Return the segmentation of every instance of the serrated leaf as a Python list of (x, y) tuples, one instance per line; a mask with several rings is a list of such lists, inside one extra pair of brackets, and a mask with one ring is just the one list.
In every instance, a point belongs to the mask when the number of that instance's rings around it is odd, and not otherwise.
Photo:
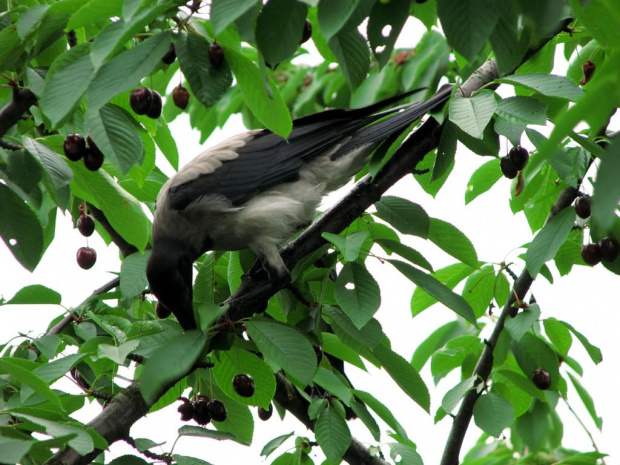
[(366, 77), (370, 68), (370, 51), (367, 43), (364, 37), (354, 28), (341, 31), (328, 42), (330, 47), (337, 59), (342, 72), (346, 79), (351, 89), (356, 89)]
[(379, 308), (381, 301), (379, 285), (365, 267), (356, 263), (347, 263), (339, 274), (335, 285), (334, 294), (337, 301), (340, 306), (350, 318), (357, 328), (361, 328), (368, 323)]
[(226, 62), (229, 64), (240, 87), (246, 103), (256, 118), (271, 131), (285, 138), (289, 135), (292, 128), (292, 120), (288, 109), (278, 88), (271, 78), (267, 79), (269, 90), (267, 92), (265, 81), (260, 71), (253, 62), (242, 54), (230, 48), (225, 47)]
[(139, 344), (139, 340), (133, 340), (122, 343), (118, 346), (115, 346), (103, 344), (98, 347), (98, 356), (107, 358), (120, 365), (121, 365), (125, 362), (127, 355), (136, 349)]
[(602, 234), (610, 230), (613, 223), (617, 217), (617, 211), (620, 200), (620, 185), (617, 181), (620, 170), (620, 141), (614, 140), (607, 148), (599, 166), (594, 184), (594, 193), (592, 199), (592, 215), (591, 220), (594, 228)]
[(321, 0), (319, 5), (318, 12), (318, 19), (320, 26), (320, 28), (327, 41), (328, 41), (341, 30), (355, 11), (359, 3), (359, 0), (347, 1), (341, 1)]
[(314, 378), (313, 381), (327, 391), (336, 397), (346, 405), (350, 406), (353, 399), (350, 388), (333, 372), (323, 367), (319, 366)]
[(593, 399), (585, 388), (581, 384), (578, 379), (568, 372), (568, 376), (572, 383), (584, 406), (598, 429), (601, 430), (603, 425), (603, 419), (597, 414)]
[(35, 284), (26, 286), (21, 289), (10, 299), (5, 303), (10, 305), (23, 304), (41, 304), (60, 305), (61, 301), (61, 295), (57, 292), (45, 286)]
[(483, 164), (473, 173), (468, 182), (465, 194), (465, 204), (469, 203), (477, 197), (492, 188), (495, 184), (502, 176), (499, 164), (499, 159), (495, 158)]
[(328, 460), (338, 464), (351, 442), (352, 438), (346, 422), (344, 418), (333, 408), (327, 408), (321, 412), (315, 424), (315, 433), (317, 441)]
[(197, 329), (178, 335), (168, 340), (152, 353), (145, 364), (140, 380), (140, 390), (147, 403), (151, 404), (176, 380), (188, 372), (201, 355), (207, 342), (207, 336)]
[(571, 80), (563, 76), (559, 76), (551, 74), (539, 73), (511, 75), (499, 79), (496, 81), (525, 87), (547, 96), (565, 99), (571, 101), (575, 101), (583, 95), (583, 90), (579, 87)]
[(472, 97), (468, 98), (456, 98), (450, 100), (449, 119), (466, 133), (477, 139), (483, 139), (484, 131), (490, 121), (498, 106), (494, 93), (490, 91), (484, 90)]
[(257, 0), (213, 0), (210, 9), (210, 19), (213, 25), (214, 31), (216, 35), (220, 33), (229, 25), (253, 7), (257, 2)]
[(588, 353), (593, 362), (597, 364), (601, 362), (603, 358), (602, 355), (601, 350), (597, 347), (590, 343), (588, 338), (574, 328), (574, 327), (565, 321), (559, 321), (564, 325), (573, 333), (584, 347)]
[(505, 328), (514, 340), (519, 341), (528, 330), (537, 322), (540, 315), (540, 309), (538, 305), (532, 304), (520, 311), (516, 317), (508, 319), (505, 324)]
[(10, 218), (12, 221), (0, 221), (0, 235), (8, 248), (14, 256), (29, 272), (34, 270), (42, 257), (44, 249), (43, 236), (43, 230), (36, 215), (23, 200), (4, 183), (0, 183), (0, 218)]
[(135, 165), (140, 164), (144, 155), (144, 144), (138, 132), (134, 126), (130, 115), (122, 108), (111, 104), (107, 104), (96, 111), (88, 112), (85, 123), (87, 131), (94, 142), (104, 155), (108, 159), (125, 175)]
[(406, 263), (396, 260), (387, 260), (393, 265), (405, 276), (431, 296), (441, 302), (456, 313), (475, 325), (477, 325), (475, 315), (471, 307), (463, 297), (455, 293), (442, 283), (433, 277), (421, 271)]
[(467, 280), (461, 294), (465, 300), (469, 303), (473, 310), (476, 317), (480, 317), (485, 314), (493, 298), (495, 285), (495, 274), (492, 266), (485, 266), (471, 275)]
[(290, 431), (290, 433), (279, 436), (271, 440), (267, 443), (265, 445), (261, 451), (260, 455), (266, 457), (267, 457), (283, 444), (288, 438), (292, 437), (294, 433)]
[(273, 321), (262, 318), (254, 318), (246, 323), (247, 329), (258, 348), (268, 361), (276, 364), (290, 376), (305, 386), (311, 382), (317, 366), (315, 353), (309, 341), (300, 333), (292, 327)]
[(546, 125), (546, 116), (547, 106), (543, 103), (531, 97), (516, 96), (503, 99), (498, 102), (496, 112), (500, 117), (517, 124), (529, 124)]
[(351, 347), (357, 345), (352, 342), (354, 341), (361, 346), (371, 350), (379, 344), (383, 337), (383, 333), (380, 325), (377, 320), (372, 320), (361, 328), (357, 328), (346, 314), (340, 308), (327, 306), (323, 309), (327, 316), (333, 320), (332, 326), (339, 339)]
[(78, 28), (92, 24), (100, 20), (116, 16), (120, 17), (122, 13), (122, 4), (125, 3), (121, 0), (91, 0), (84, 3), (71, 17), (67, 26), (67, 30), (78, 29)]
[(451, 224), (442, 220), (435, 218), (430, 218), (428, 239), (430, 240), (447, 253), (462, 262), (474, 268), (478, 268), (478, 258), (476, 252), (472, 243), (461, 231)]
[(441, 402), (441, 406), (445, 412), (450, 413), (454, 410), (463, 397), (474, 387), (475, 381), (475, 377), (470, 377), (460, 382), (446, 393)]
[(231, 433), (220, 431), (216, 431), (198, 426), (190, 425), (185, 425), (179, 428), (179, 436), (186, 436), (201, 437), (219, 440), (236, 440), (235, 436)]
[[(388, 4), (381, 2), (375, 2), (370, 13), (367, 28), (367, 36), (373, 52), (381, 68), (386, 65), (390, 57), (396, 41), (409, 15), (410, 2), (407, 0), (395, 0)], [(390, 29), (387, 35), (382, 34), (387, 25)], [(419, 44), (416, 48), (416, 52), (420, 51)]]
[(27, 420), (44, 428), (45, 433), (53, 437), (61, 437), (69, 435), (73, 435), (74, 437), (68, 440), (68, 445), (79, 454), (84, 455), (90, 453), (94, 448), (93, 441), (89, 434), (80, 428), (71, 425), (58, 423), (29, 415), (20, 414), (16, 414), (17, 417)]
[(307, 10), (307, 6), (300, 2), (285, 0), (271, 0), (262, 7), (257, 19), (255, 34), (256, 42), (267, 63), (273, 67), (292, 56), (301, 42)]
[(481, 396), (475, 404), (473, 412), (476, 425), (489, 435), (496, 437), (500, 437), (502, 431), (513, 423), (514, 419), (514, 409), (511, 403), (502, 397), (493, 393), (489, 393)]
[(544, 264), (555, 256), (560, 247), (566, 240), (574, 224), (575, 218), (575, 212), (573, 208), (565, 208), (551, 219), (538, 233), (534, 238), (527, 250), (525, 259), (527, 268), (533, 278), (537, 276)]
[(562, 355), (567, 356), (569, 350), (572, 344), (572, 338), (569, 329), (563, 324), (555, 318), (550, 317), (543, 320), (543, 324), (545, 329), (545, 333), (554, 346)]
[(91, 83), (86, 94), (89, 112), (95, 111), (110, 101), (114, 96), (138, 86), (142, 78), (150, 74), (156, 66), (160, 63), (161, 59), (168, 49), (170, 44), (170, 36), (166, 31), (150, 37), (136, 46), (117, 55), (99, 69)]
[(145, 288), (147, 287), (148, 283), (146, 276), (146, 265), (150, 255), (150, 250), (146, 254), (139, 254), (135, 253), (130, 255), (124, 259), (121, 265), (120, 282), (120, 287), (121, 293), (124, 299), (132, 299), (140, 295)]
[(206, 107), (210, 107), (219, 101), (232, 83), (230, 56), (228, 50), (225, 51), (225, 59), (220, 68), (214, 68), (209, 58), (209, 48), (211, 44), (203, 37), (193, 34), (181, 34), (175, 44), (175, 48), (183, 74), (187, 80), (195, 97)]
[(426, 411), (428, 412), (430, 408), (430, 395), (427, 387), (417, 371), (402, 357), (383, 344), (380, 344), (373, 349), (373, 353), (379, 360), (382, 366), (405, 393)]
[(369, 407), (391, 428), (403, 439), (407, 441), (408, 437), (406, 431), (396, 419), (391, 411), (382, 403), (370, 394), (360, 390), (354, 390), (353, 392), (357, 398), (359, 398), (363, 403)]
[[(446, 285), (449, 289), (453, 289), (460, 282), (476, 270), (468, 265), (457, 263), (456, 264), (450, 265), (434, 272), (433, 275), (437, 280)], [(431, 306), (437, 302), (437, 299), (426, 292), (421, 287), (417, 286), (413, 294), (411, 301), (411, 306), (412, 316), (415, 316)]]
[(530, 332), (525, 334), (517, 341), (513, 341), (512, 350), (519, 365), (524, 374), (529, 378), (535, 370), (542, 369), (548, 371), (551, 381), (551, 389), (557, 389), (559, 378), (559, 365), (557, 356), (553, 350), (541, 339)]
[(413, 264), (417, 265), (433, 273), (432, 265), (419, 252), (412, 248), (395, 240), (383, 239), (375, 240), (375, 242), (387, 251), (395, 253), (399, 255)]
[(347, 262), (355, 261), (358, 257), (362, 246), (364, 242), (368, 237), (369, 233), (366, 231), (357, 231), (344, 237), (336, 234), (328, 233), (322, 233), (322, 237), (337, 247), (339, 251), (343, 254), (344, 258)]
[(24, 456), (36, 442), (34, 439), (30, 440), (15, 439), (6, 437), (0, 437), (0, 461), (4, 463), (21, 463)]
[(401, 232), (405, 234), (415, 235), (424, 238), (428, 237), (430, 224), (430, 220), (424, 209), (419, 205), (408, 200), (392, 196), (383, 196), (380, 201), (375, 203), (375, 207), (377, 210), (376, 216), (389, 223)]
[(517, 123), (500, 117), (498, 115), (494, 124), (494, 130), (500, 135), (504, 136), (510, 141), (513, 146), (520, 145), (520, 140), (522, 133), (526, 130), (526, 125), (522, 123)]
[(0, 373), (7, 374), (25, 385), (57, 407), (61, 407), (60, 399), (56, 393), (50, 389), (48, 383), (38, 376), (33, 373), (28, 369), (21, 365), (17, 360), (8, 358), (2, 358), (0, 361)]

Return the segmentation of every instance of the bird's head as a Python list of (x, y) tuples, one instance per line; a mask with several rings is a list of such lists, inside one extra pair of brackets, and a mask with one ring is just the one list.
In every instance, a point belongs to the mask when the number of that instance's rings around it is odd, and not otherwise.
[(158, 300), (173, 313), (185, 331), (197, 328), (193, 312), (192, 271), (192, 257), (182, 245), (174, 242), (156, 242), (148, 262), (146, 272), (151, 290)]

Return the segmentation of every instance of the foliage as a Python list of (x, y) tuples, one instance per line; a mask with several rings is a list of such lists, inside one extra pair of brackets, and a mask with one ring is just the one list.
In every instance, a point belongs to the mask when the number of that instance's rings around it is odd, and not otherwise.
[[(600, 463), (600, 451), (576, 451), (562, 448), (562, 420), (555, 409), (572, 385), (598, 428), (602, 427), (591, 397), (579, 380), (583, 371), (570, 350), (576, 338), (596, 364), (603, 360), (600, 351), (570, 323), (545, 316), (542, 308), (524, 300), (532, 280), (541, 274), (548, 279), (552, 261), (563, 276), (584, 263), (580, 253), (583, 238), (620, 237), (618, 216), (620, 142), (607, 139), (606, 125), (620, 103), (620, 19), (612, 0), (543, 2), (471, 0), (350, 0), (212, 0), (209, 5), (179, 0), (3, 0), (0, 23), (0, 97), (0, 235), (18, 262), (33, 271), (54, 239), (58, 210), (78, 220), (83, 205), (97, 218), (96, 234), (119, 246), (124, 259), (117, 279), (65, 316), (53, 320), (46, 336), (0, 346), (0, 463), (52, 463), (66, 447), (99, 463), (108, 463), (101, 452), (122, 436), (106, 427), (87, 427), (70, 416), (84, 405), (84, 396), (60, 391), (51, 385), (68, 375), (104, 407), (99, 417), (108, 422), (115, 405), (135, 406), (135, 417), (173, 405), (178, 395), (214, 395), (227, 406), (228, 419), (205, 426), (182, 426), (178, 434), (252, 443), (252, 409), (276, 404), (314, 430), (316, 443), (299, 437), (291, 450), (289, 435), (279, 436), (264, 448), (264, 455), (275, 455), (274, 464), (310, 464), (310, 449), (318, 444), (330, 464), (366, 456), (370, 463), (423, 463), (413, 440), (380, 400), (350, 384), (342, 362), (362, 367), (368, 362), (385, 370), (413, 401), (429, 412), (431, 392), (418, 372), (429, 362), (435, 382), (457, 370), (462, 381), (448, 391), (434, 415), (437, 422), (455, 414), (467, 427), (472, 417), (484, 435), (461, 463)], [(180, 78), (190, 95), (187, 111), (203, 142), (234, 113), (240, 113), (247, 128), (265, 127), (286, 138), (293, 119), (332, 107), (362, 106), (416, 87), (436, 88), (440, 81), (463, 83), (491, 57), (499, 72), (474, 88), (474, 95), (454, 96), (446, 107), (440, 143), (417, 167), (416, 178), (425, 190), (435, 196), (452, 172), (458, 142), (477, 154), (492, 157), (472, 175), (465, 198), (470, 203), (500, 180), (499, 137), (516, 146), (527, 139), (535, 148), (526, 167), (514, 181), (509, 207), (526, 215), (533, 237), (523, 248), (524, 273), (514, 284), (510, 265), (481, 262), (471, 241), (450, 222), (430, 217), (421, 205), (389, 195), (349, 225), (322, 235), (332, 248), (320, 247), (293, 268), (294, 283), (310, 306), (285, 291), (270, 299), (265, 311), (235, 321), (219, 306), (234, 293), (255, 257), (248, 251), (205, 254), (196, 264), (194, 303), (202, 315), (203, 331), (184, 334), (172, 318), (159, 319), (145, 279), (153, 209), (157, 194), (167, 178), (156, 164), (156, 152), (177, 169), (179, 150), (166, 124), (182, 113), (170, 97)], [(389, 262), (415, 285), (411, 306), (412, 317), (438, 303), (454, 311), (454, 321), (435, 330), (415, 351), (410, 361), (394, 351), (375, 314), (381, 303), (380, 287), (366, 266), (372, 251), (389, 255)], [(95, 172), (65, 157), (63, 139), (73, 133), (88, 135), (105, 156), (103, 167)], [(136, 115), (130, 104), (130, 92), (141, 85), (166, 96), (161, 118)], [(420, 252), (401, 242), (401, 233), (432, 241), (456, 260), (454, 264), (437, 270)], [(109, 463), (206, 463), (199, 459), (149, 452), (153, 444), (127, 439), (146, 457), (122, 456)], [(28, 285), (3, 304), (59, 304), (60, 294), (40, 285)], [(593, 213), (588, 221), (577, 219), (571, 204), (585, 178), (594, 176)], [(410, 15), (428, 28), (414, 50), (395, 50), (396, 40)], [(316, 66), (301, 65), (294, 59), (308, 52), (300, 42), (306, 17), (312, 25), (312, 40), (324, 61)], [(352, 438), (348, 423), (355, 416), (366, 425), (378, 444), (366, 449)], [(399, 152), (396, 144), (379, 148), (368, 168), (373, 177)], [(251, 374), (257, 390), (249, 397), (239, 396), (230, 383), (240, 371)], [(140, 395), (118, 384), (118, 369), (132, 365)], [(550, 74), (558, 49), (571, 61), (565, 76)], [(446, 444), (445, 464), (457, 463), (461, 444), (452, 438)], [(549, 389), (540, 390), (530, 376), (541, 368), (549, 374)], [(223, 48), (224, 62), (220, 67), (208, 57), (215, 42)], [(173, 43), (178, 59), (168, 65), (161, 60)], [(495, 87), (514, 87), (514, 97), (500, 97)], [(582, 74), (586, 60), (596, 66), (591, 80)], [(602, 262), (613, 273), (620, 273), (620, 260)], [(532, 127), (547, 124), (552, 128), (547, 137)], [(496, 328), (489, 340), (480, 336), (484, 327)], [(283, 389), (299, 402), (287, 404)], [(504, 308), (498, 319), (489, 309)], [(132, 424), (115, 425), (126, 433)]]

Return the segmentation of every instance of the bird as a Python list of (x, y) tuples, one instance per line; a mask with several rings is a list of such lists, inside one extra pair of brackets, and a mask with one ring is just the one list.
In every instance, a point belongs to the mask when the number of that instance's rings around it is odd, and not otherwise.
[(152, 251), (147, 264), (146, 273), (151, 291), (165, 309), (173, 313), (185, 331), (197, 328), (193, 307), (193, 262), (206, 252), (212, 250), (230, 251), (250, 248), (256, 253), (271, 282), (285, 282), (291, 276), (278, 250), (300, 226), (310, 224), (324, 195), (346, 184), (367, 162), (373, 151), (384, 141), (390, 141), (427, 113), (440, 108), (450, 97), (452, 85), (445, 85), (427, 100), (384, 109), (423, 89), (415, 89), (361, 108), (351, 109), (329, 109), (293, 120), (292, 129), (288, 137), (284, 138), (267, 129), (251, 130), (232, 137), (202, 152), (167, 180), (157, 196), (152, 229)]

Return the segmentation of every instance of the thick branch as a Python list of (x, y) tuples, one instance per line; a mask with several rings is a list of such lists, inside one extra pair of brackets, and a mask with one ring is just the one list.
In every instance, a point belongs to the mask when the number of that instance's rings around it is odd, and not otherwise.
[(5, 107), (0, 110), (0, 139), (6, 134), (8, 130), (18, 122), (23, 114), (37, 101), (36, 96), (29, 90), (25, 88), (18, 89), (14, 87), (13, 98)]

